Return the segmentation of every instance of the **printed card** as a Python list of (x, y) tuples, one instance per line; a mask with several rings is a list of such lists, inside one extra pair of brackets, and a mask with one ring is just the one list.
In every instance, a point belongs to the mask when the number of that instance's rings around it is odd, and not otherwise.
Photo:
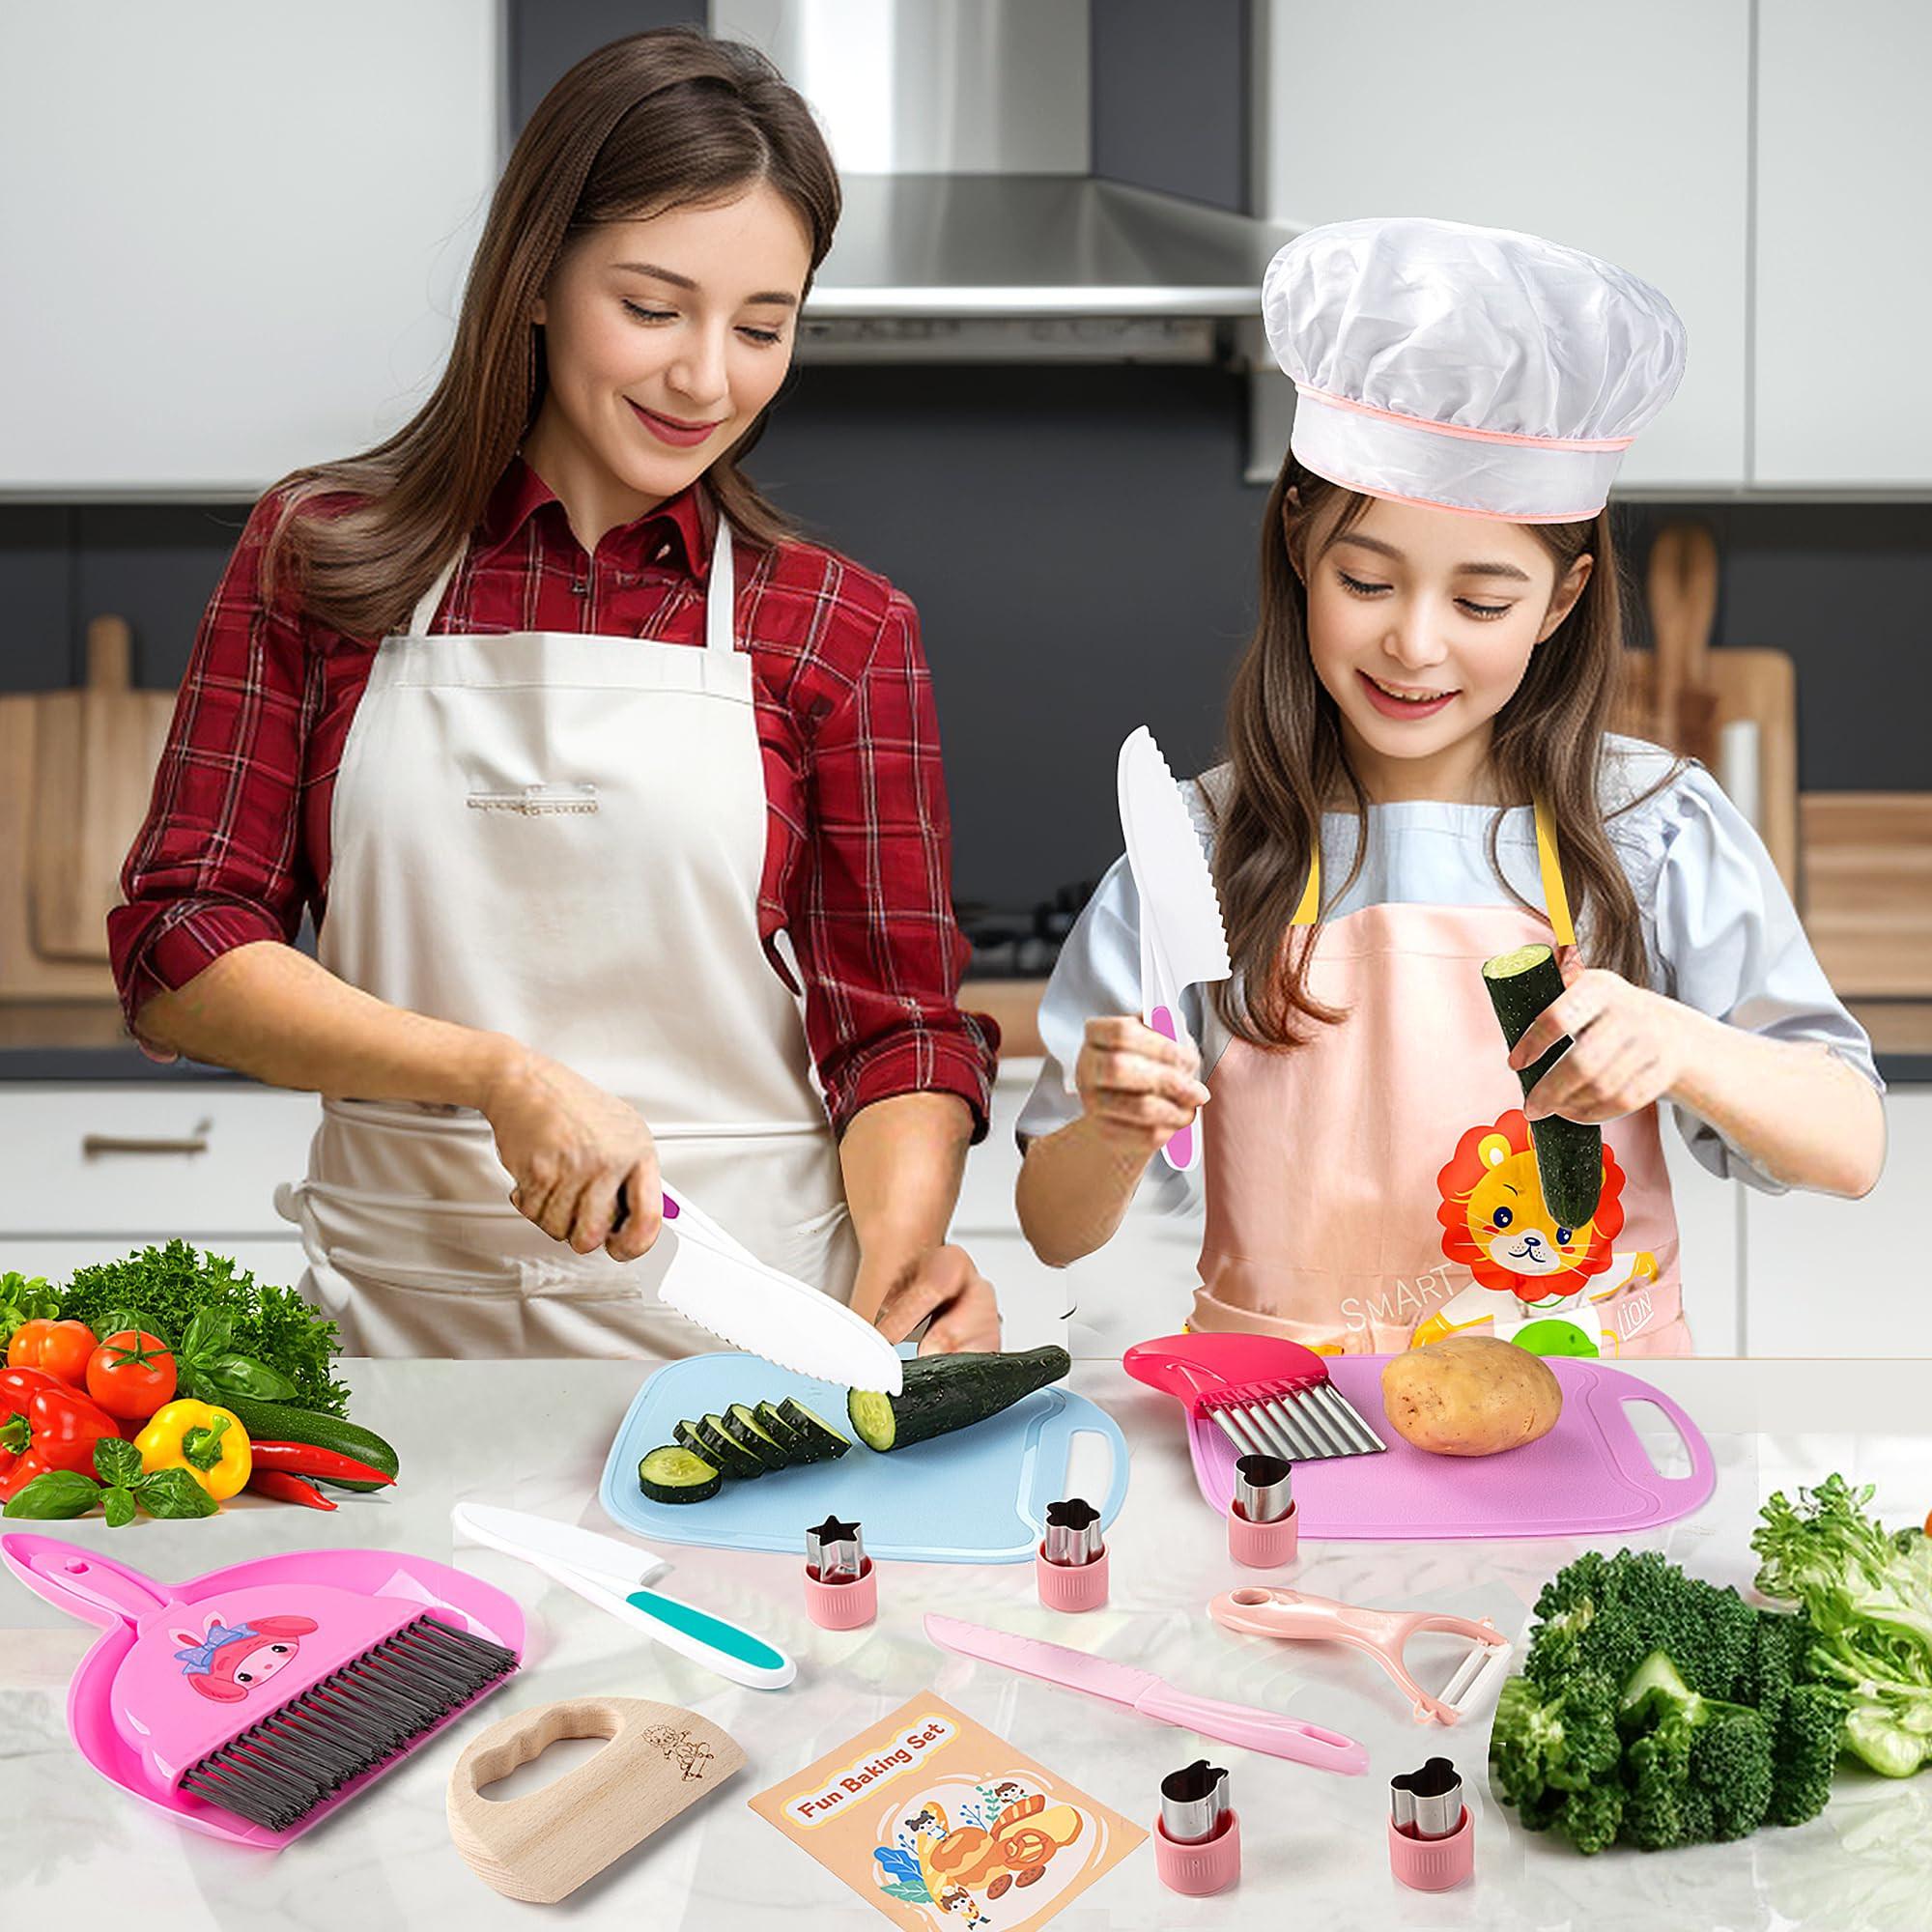
[(1147, 1833), (1039, 1766), (929, 1691), (907, 1703), (872, 1728), (749, 1801), (756, 1810), (908, 1932), (1024, 1932), (1042, 1924), (1130, 1852)]

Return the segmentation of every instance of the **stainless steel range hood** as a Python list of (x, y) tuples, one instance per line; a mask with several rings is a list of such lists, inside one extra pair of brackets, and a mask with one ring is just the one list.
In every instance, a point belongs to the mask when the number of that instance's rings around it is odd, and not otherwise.
[(839, 163), (846, 204), (833, 247), (817, 277), (801, 325), (801, 356), (817, 360), (1209, 360), (1229, 353), (1236, 322), (1256, 316), (1262, 271), (1293, 231), (1194, 201), (1096, 178), (1090, 173), (1089, 0), (713, 0), (713, 30), (759, 44), (813, 104)]

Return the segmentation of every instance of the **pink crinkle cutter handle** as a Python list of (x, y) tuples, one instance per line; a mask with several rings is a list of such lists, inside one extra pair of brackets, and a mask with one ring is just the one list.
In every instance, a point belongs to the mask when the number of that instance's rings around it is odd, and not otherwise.
[(1211, 1600), (1208, 1613), (1225, 1628), (1245, 1634), (1279, 1638), (1331, 1641), (1349, 1645), (1372, 1655), (1412, 1700), (1417, 1722), (1459, 1722), (1463, 1709), (1424, 1690), (1407, 1670), (1403, 1660), (1404, 1645), (1416, 1631), (1442, 1632), (1470, 1638), (1488, 1652), (1484, 1671), (1500, 1670), (1514, 1647), (1488, 1619), (1477, 1621), (1447, 1614), (1390, 1611), (1358, 1606), (1280, 1587), (1244, 1586)]

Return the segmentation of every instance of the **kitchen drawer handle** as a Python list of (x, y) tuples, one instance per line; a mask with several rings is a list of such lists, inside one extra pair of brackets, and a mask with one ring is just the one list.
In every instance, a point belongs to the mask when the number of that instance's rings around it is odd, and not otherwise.
[(202, 1154), (209, 1151), (208, 1133), (212, 1122), (203, 1122), (186, 1137), (133, 1137), (90, 1133), (83, 1136), (82, 1151), (85, 1159), (106, 1154)]

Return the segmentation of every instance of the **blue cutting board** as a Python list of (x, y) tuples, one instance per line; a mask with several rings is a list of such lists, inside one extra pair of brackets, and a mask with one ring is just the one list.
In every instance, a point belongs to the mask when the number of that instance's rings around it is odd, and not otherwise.
[(733, 1402), (777, 1404), (791, 1395), (849, 1438), (844, 1387), (800, 1376), (748, 1353), (717, 1352), (671, 1361), (654, 1373), (639, 1391), (614, 1438), (603, 1473), (599, 1499), (612, 1520), (651, 1541), (803, 1553), (805, 1530), (830, 1515), (862, 1523), (866, 1552), (876, 1558), (942, 1562), (1019, 1562), (1031, 1559), (1043, 1534), (1046, 1508), (1063, 1497), (1070, 1439), (1082, 1431), (1099, 1434), (1109, 1442), (1110, 1483), (1100, 1508), (1103, 1524), (1113, 1522), (1123, 1501), (1128, 1480), (1128, 1450), (1119, 1426), (1096, 1404), (1056, 1385), (1037, 1391), (993, 1418), (891, 1454), (874, 1453), (856, 1440), (843, 1458), (726, 1482), (718, 1496), (696, 1504), (659, 1504), (639, 1490), (637, 1466), (650, 1449), (672, 1442), (675, 1422), (724, 1410)]

